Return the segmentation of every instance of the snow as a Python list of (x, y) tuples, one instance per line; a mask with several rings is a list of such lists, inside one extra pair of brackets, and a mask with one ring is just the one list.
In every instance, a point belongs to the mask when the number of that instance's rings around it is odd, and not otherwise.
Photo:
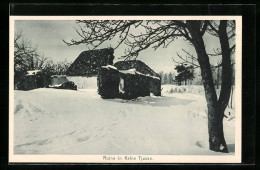
[[(167, 86), (161, 86), (164, 88), (162, 97), (151, 96), (141, 97), (134, 100), (112, 99), (102, 99), (97, 93), (96, 78), (67, 77), (75, 82), (79, 82), (86, 88), (76, 91), (45, 88), (36, 89), (29, 91), (14, 91), (15, 98), (14, 117), (14, 154), (68, 154), (91, 155), (110, 154), (114, 155), (121, 154), (186, 155), (228, 155), (221, 153), (213, 152), (208, 149), (207, 113), (205, 97), (201, 95), (189, 93), (166, 93)], [(229, 156), (234, 154), (234, 126), (235, 118), (224, 118), (224, 129), (226, 141), (230, 150)], [(234, 108), (230, 110), (234, 112)]]
[(34, 75), (38, 73), (39, 72), (41, 72), (41, 70), (29, 70), (28, 72), (27, 70), (27, 75)]
[(183, 84), (183, 86), (171, 85), (163, 85), (163, 93), (190, 93), (204, 95), (204, 89), (202, 85), (188, 85), (184, 86)]
[(146, 74), (146, 76), (156, 79), (160, 80), (160, 78), (155, 76), (152, 76), (148, 74)]
[(120, 70), (121, 73), (128, 74), (136, 74), (137, 73), (136, 69), (132, 68), (134, 69), (122, 70)]
[(80, 76), (67, 76), (67, 79), (70, 81), (74, 82), (77, 86), (78, 89), (93, 89), (97, 88), (97, 77), (89, 77), (91, 78)]
[(117, 70), (122, 73), (125, 74), (137, 74), (146, 76), (160, 80), (160, 78), (155, 76), (152, 76), (148, 74), (144, 74), (140, 72), (136, 71), (136, 69), (135, 68), (126, 70), (118, 70), (115, 66), (109, 65), (105, 66), (102, 66), (102, 68), (111, 69)]
[(111, 69), (118, 70), (115, 66), (111, 65), (106, 65), (108, 66), (102, 66), (102, 68)]
[(146, 76), (156, 79), (160, 80), (160, 78), (158, 77), (152, 76), (148, 74), (144, 74), (140, 72), (136, 71), (136, 69), (134, 68), (132, 69), (124, 70), (120, 70), (121, 73), (128, 74), (137, 74)]
[(49, 85), (49, 87), (61, 87), (63, 85), (61, 84), (58, 84), (54, 85)]
[[(200, 95), (204, 97), (205, 93), (204, 91), (204, 87), (201, 85), (188, 85), (184, 86), (170, 85), (163, 85), (162, 88), (162, 94), (174, 94), (179, 93), (181, 94), (186, 93), (190, 93)], [(228, 107), (226, 109), (225, 114), (229, 119), (233, 119), (235, 115), (234, 114), (234, 109), (228, 108), (230, 107), (234, 107), (234, 100), (231, 104), (231, 100), (230, 100), (228, 105), (230, 106)], [(221, 87), (218, 88), (220, 89), (216, 89), (217, 96), (219, 97)], [(230, 97), (230, 99), (235, 100), (235, 95), (233, 92)], [(235, 89), (234, 90), (235, 92)]]

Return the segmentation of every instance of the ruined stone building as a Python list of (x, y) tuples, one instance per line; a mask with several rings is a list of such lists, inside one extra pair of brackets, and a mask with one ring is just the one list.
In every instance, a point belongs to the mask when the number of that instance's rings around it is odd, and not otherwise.
[(115, 63), (114, 65), (117, 69), (122, 71), (126, 70), (135, 69), (137, 73), (140, 73), (148, 77), (149, 79), (149, 85), (150, 93), (154, 94), (156, 96), (160, 96), (161, 94), (161, 79), (159, 75), (147, 65), (143, 62), (139, 60), (130, 60), (128, 61), (120, 61)]
[(113, 63), (114, 55), (114, 50), (111, 48), (103, 48), (105, 49), (91, 50), (87, 51), (83, 51), (76, 59), (67, 70), (66, 73), (67, 76), (83, 76), (88, 77), (97, 76), (98, 72), (98, 70), (102, 67), (100, 66), (112, 65)]
[(20, 86), (15, 89), (20, 90), (32, 90), (37, 88), (41, 88), (45, 87), (46, 81), (47, 83), (47, 79), (46, 77), (42, 72), (42, 70), (31, 70), (27, 71), (26, 75), (23, 76), (19, 85)]
[(161, 81), (160, 76), (144, 63), (138, 60), (133, 60), (131, 61), (122, 61), (118, 62), (113, 66), (110, 65), (106, 66), (102, 66), (99, 72), (98, 77), (98, 92), (102, 98), (118, 98), (131, 99), (136, 98), (140, 96), (149, 96), (151, 92), (155, 96), (161, 96)]

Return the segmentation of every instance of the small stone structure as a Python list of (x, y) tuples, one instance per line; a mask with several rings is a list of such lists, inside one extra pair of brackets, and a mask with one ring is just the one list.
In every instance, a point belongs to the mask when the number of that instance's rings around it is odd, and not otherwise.
[(16, 89), (19, 90), (30, 90), (38, 88), (43, 88), (45, 86), (46, 78), (43, 74), (41, 70), (29, 70), (25, 76), (24, 75), (21, 81), (20, 86)]
[(23, 82), (22, 85), (22, 87), (18, 90), (29, 90), (36, 89), (37, 87), (37, 76), (35, 75), (25, 75), (25, 76), (22, 82)]
[(119, 70), (115, 67), (110, 65), (106, 66), (102, 66), (102, 67), (99, 72), (98, 77), (98, 92), (101, 96), (103, 98), (116, 98), (131, 99), (136, 98), (140, 96), (149, 96), (151, 92), (152, 93), (156, 96), (160, 96), (161, 94), (161, 81), (159, 75), (158, 77), (154, 76), (146, 75), (137, 71), (135, 69), (123, 70)]
[(105, 49), (91, 50), (87, 51), (83, 51), (76, 59), (67, 70), (66, 73), (67, 76), (84, 76), (88, 77), (97, 76), (98, 72), (98, 70), (102, 67), (100, 66), (112, 65), (113, 63), (114, 55), (114, 50), (111, 48), (103, 48)]

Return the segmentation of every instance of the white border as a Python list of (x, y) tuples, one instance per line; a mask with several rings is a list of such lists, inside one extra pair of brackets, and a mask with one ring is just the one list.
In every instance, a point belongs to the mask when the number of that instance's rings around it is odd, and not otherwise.
[[(9, 162), (12, 163), (16, 162), (19, 163), (58, 163), (241, 163), (241, 156), (242, 124), (242, 100), (241, 96), (242, 90), (242, 16), (10, 16), (10, 27), (9, 41), (10, 45), (9, 52)], [(14, 23), (15, 20), (122, 20), (127, 20), (195, 20), (236, 20), (236, 44), (235, 71), (236, 69), (235, 78), (235, 86), (236, 84), (235, 93), (236, 116), (235, 123), (235, 154), (226, 156), (222, 155), (216, 156), (210, 155), (206, 156), (194, 155), (189, 156), (179, 155), (146, 155), (148, 156), (153, 158), (153, 160), (144, 161), (136, 160), (124, 160), (120, 161), (116, 160), (103, 160), (103, 155), (14, 155), (13, 150), (14, 141), (13, 137), (14, 133), (13, 131), (14, 127), (14, 79)], [(131, 155), (132, 157), (145, 156), (145, 155)], [(118, 155), (108, 155), (117, 157)], [(119, 155), (123, 157), (127, 155)]]

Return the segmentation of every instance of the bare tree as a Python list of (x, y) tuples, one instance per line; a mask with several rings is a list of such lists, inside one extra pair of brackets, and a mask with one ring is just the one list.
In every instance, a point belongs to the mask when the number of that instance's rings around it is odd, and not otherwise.
[(173, 73), (171, 71), (168, 76), (168, 78), (169, 84), (173, 84), (174, 80)]
[(62, 61), (63, 62), (58, 62), (56, 63), (51, 60), (49, 60), (44, 64), (43, 71), (44, 69), (47, 74), (51, 76), (52, 75), (65, 75), (68, 68), (71, 64), (70, 62)]
[(43, 56), (45, 55), (40, 55), (38, 51), (37, 50), (37, 46), (33, 46), (31, 42), (32, 41), (26, 41), (23, 37), (23, 35), (21, 31), (16, 33), (15, 32), (14, 47), (14, 63), (15, 69), (28, 70), (38, 69), (42, 67), (44, 63), (47, 59)]
[(21, 31), (15, 33), (14, 42), (14, 81), (15, 85), (19, 85), (23, 77), (26, 73), (26, 71), (30, 70), (41, 69), (46, 61), (48, 59), (43, 56), (45, 55), (40, 55), (38, 51), (37, 50), (37, 46), (33, 46), (31, 42), (32, 41), (29, 41), (25, 40)]
[[(76, 30), (81, 39), (79, 40), (63, 41), (68, 45), (86, 44), (90, 49), (94, 49), (106, 42), (114, 38), (119, 40), (114, 48), (118, 48), (122, 44), (127, 46), (124, 56), (125, 60), (138, 57), (138, 53), (150, 47), (155, 49), (168, 47), (169, 44), (181, 37), (185, 39), (190, 44), (194, 46), (197, 56), (195, 57), (184, 50), (187, 55), (186, 59), (179, 55), (183, 60), (181, 64), (185, 63), (200, 67), (208, 109), (208, 121), (209, 143), (211, 150), (219, 152), (229, 152), (224, 138), (223, 123), (224, 112), (228, 103), (231, 87), (231, 55), (235, 48), (235, 45), (230, 48), (229, 39), (235, 37), (235, 23), (232, 21), (227, 21), (223, 20), (216, 22), (212, 21), (186, 20), (188, 21), (178, 20), (157, 21), (135, 20), (94, 20), (89, 21), (85, 20), (78, 20), (77, 22), (80, 28)], [(203, 37), (206, 32), (219, 38), (221, 46), (219, 50), (219, 54), (213, 54), (222, 56), (222, 85), (219, 100), (217, 97), (212, 75), (211, 67), (209, 61), (209, 54), (207, 54)]]
[(163, 83), (165, 84), (169, 84), (168, 75), (167, 73), (164, 73)]
[[(16, 86), (19, 86), (24, 76), (28, 70), (33, 70), (37, 69), (42, 70), (42, 73), (46, 76), (46, 80), (47, 79), (50, 79), (51, 75), (65, 75), (67, 68), (72, 64), (65, 61), (56, 63), (42, 55), (37, 51), (37, 46), (33, 46), (31, 41), (29, 41), (25, 40), (21, 31), (20, 31), (16, 33), (15, 32), (14, 47), (14, 82)], [(45, 83), (49, 83), (49, 80), (47, 80)]]
[(221, 68), (221, 64), (222, 63), (218, 62), (218, 66), (216, 67), (212, 67), (216, 72), (216, 79), (215, 84), (217, 89), (219, 89), (220, 80), (221, 76), (222, 69)]

